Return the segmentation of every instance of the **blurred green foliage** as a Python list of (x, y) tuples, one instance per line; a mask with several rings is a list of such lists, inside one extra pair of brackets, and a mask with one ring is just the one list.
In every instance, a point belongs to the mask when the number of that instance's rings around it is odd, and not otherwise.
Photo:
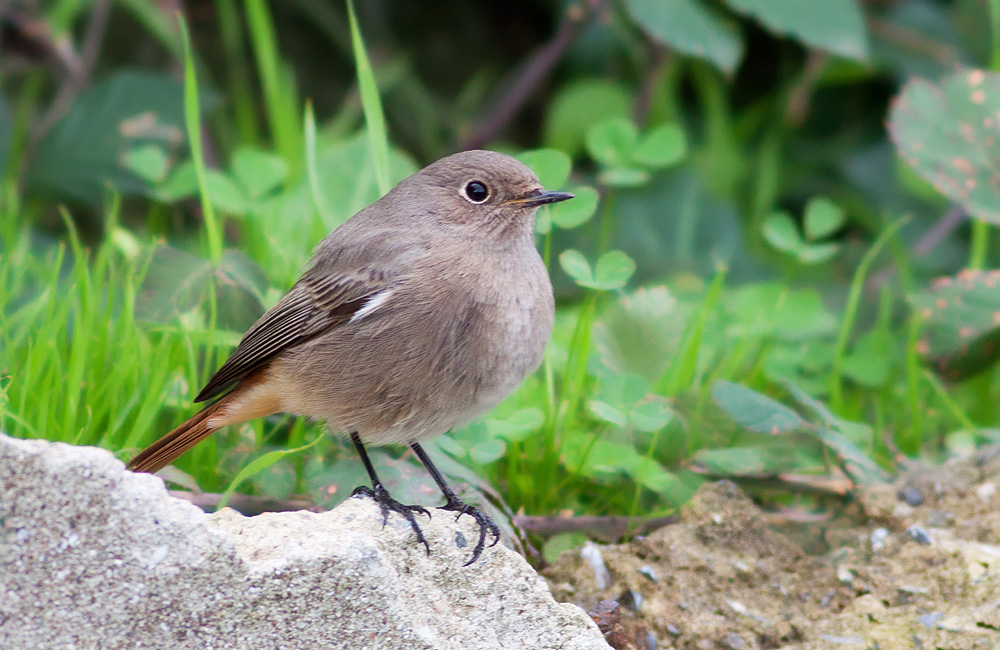
[[(339, 0), (201, 0), (181, 4), (192, 36), (188, 59), (176, 16), (154, 0), (17, 0), (0, 5), (0, 426), (7, 433), (99, 445), (131, 454), (191, 413), (191, 398), (253, 320), (291, 285), (321, 237), (419, 167), (457, 149), (487, 147), (511, 153), (533, 168), (547, 189), (572, 191), (578, 198), (540, 211), (537, 238), (559, 294), (556, 329), (543, 369), (486, 419), (427, 446), (448, 474), (465, 482), (493, 512), (658, 514), (676, 507), (707, 477), (744, 479), (760, 496), (811, 508), (805, 495), (839, 493), (828, 486), (882, 480), (905, 455), (939, 460), (988, 439), (999, 425), (997, 244), (993, 226), (1000, 214), (1000, 74), (1000, 2), (988, 0), (592, 0), (444, 3), (431, 13), (420, 3), (358, 2), (355, 24)], [(218, 491), (231, 484), (279, 499), (303, 491), (327, 506), (347, 495), (364, 476), (350, 449), (333, 439), (316, 440), (320, 425), (282, 417), (223, 432), (177, 461), (176, 481)], [(429, 480), (405, 454), (376, 449), (376, 461), (401, 492), (418, 495)]]

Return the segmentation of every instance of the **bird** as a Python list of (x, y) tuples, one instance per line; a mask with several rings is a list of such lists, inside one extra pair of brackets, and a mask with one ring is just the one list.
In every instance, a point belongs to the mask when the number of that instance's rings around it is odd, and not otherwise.
[(479, 538), (466, 567), (476, 561), (484, 550), (487, 533), (498, 543), (500, 528), (481, 511), (459, 499), (419, 443), (470, 423), (509, 396), (541, 363), (554, 321), (554, 297), (547, 269), (534, 243), (537, 208), (573, 198), (571, 193), (545, 190), (532, 170), (512, 157), (491, 151), (471, 150), (444, 157), (401, 181), (385, 195), (337, 227), (319, 243), (298, 282), (251, 326), (235, 349), (195, 398), (195, 402), (215, 401), (132, 458), (126, 467), (135, 472), (157, 472), (220, 428), (277, 413), (288, 413), (324, 421), (331, 431), (351, 439), (372, 484), (359, 486), (352, 494), (375, 499), (385, 522), (393, 511), (405, 518), (429, 555), (430, 548), (414, 515), (431, 513), (419, 505), (406, 505), (392, 497), (376, 474), (365, 445), (408, 445), (427, 469), (446, 501), (441, 509), (474, 518), (479, 527)]

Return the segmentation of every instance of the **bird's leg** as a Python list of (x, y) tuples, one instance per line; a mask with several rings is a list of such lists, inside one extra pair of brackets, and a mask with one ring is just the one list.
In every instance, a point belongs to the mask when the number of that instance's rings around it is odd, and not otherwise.
[(486, 531), (489, 531), (495, 538), (490, 546), (496, 545), (500, 538), (500, 528), (491, 520), (476, 508), (461, 501), (454, 492), (446, 483), (442, 475), (432, 462), (427, 454), (418, 444), (414, 443), (410, 446), (427, 469), (446, 499), (446, 503), (440, 509), (457, 512), (456, 521), (463, 514), (467, 514), (473, 517), (479, 525), (480, 533), (478, 542), (473, 551), (471, 559), (464, 566), (469, 566), (478, 559), (485, 546)]
[(359, 486), (353, 491), (352, 496), (362, 495), (372, 498), (379, 504), (383, 517), (383, 527), (385, 526), (390, 511), (398, 512), (409, 522), (419, 542), (425, 546), (428, 555), (430, 554), (429, 545), (415, 519), (414, 513), (426, 514), (430, 519), (430, 513), (420, 505), (407, 506), (393, 499), (376, 475), (374, 468), (356, 431), (350, 436), (361, 458), (372, 484), (372, 489), (365, 486)]

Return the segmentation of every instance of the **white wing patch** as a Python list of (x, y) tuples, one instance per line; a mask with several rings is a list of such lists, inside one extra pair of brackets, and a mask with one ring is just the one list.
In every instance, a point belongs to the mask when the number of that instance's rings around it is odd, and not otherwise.
[(383, 305), (392, 295), (393, 291), (390, 289), (376, 294), (366, 301), (363, 307), (353, 314), (349, 322), (355, 322), (365, 317)]

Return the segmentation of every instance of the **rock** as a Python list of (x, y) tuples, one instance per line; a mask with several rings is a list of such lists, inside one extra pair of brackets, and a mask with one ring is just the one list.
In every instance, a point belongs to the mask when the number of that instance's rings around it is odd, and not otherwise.
[(910, 486), (905, 486), (898, 491), (898, 497), (912, 507), (917, 507), (923, 504), (926, 499), (920, 489)]
[(486, 550), (476, 564), (463, 568), (477, 530), (471, 519), (433, 510), (433, 520), (419, 519), (432, 551), (429, 558), (403, 519), (392, 515), (383, 530), (378, 506), (364, 499), (350, 499), (328, 513), (276, 513), (247, 518), (227, 509), (210, 516), (189, 503), (169, 497), (159, 477), (129, 473), (107, 450), (16, 439), (0, 435), (0, 649), (192, 648), (377, 649), (525, 648), (608, 649), (597, 627), (578, 606), (556, 603), (542, 580), (519, 555), (501, 545)]

